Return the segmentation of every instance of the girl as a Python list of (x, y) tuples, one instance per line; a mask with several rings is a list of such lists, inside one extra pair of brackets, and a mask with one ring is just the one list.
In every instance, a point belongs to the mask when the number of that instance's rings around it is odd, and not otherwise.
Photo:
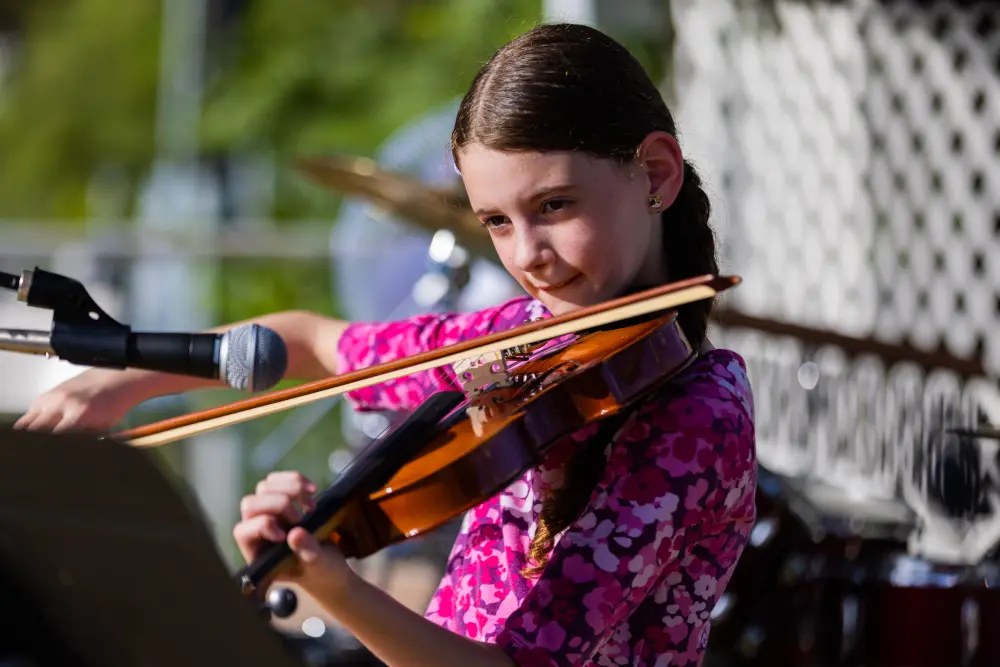
[[(423, 618), (356, 576), (335, 548), (290, 525), (309, 504), (316, 486), (295, 472), (271, 473), (243, 503), (234, 536), (248, 562), (259, 552), (261, 540), (287, 541), (301, 564), (295, 580), (389, 667), (631, 665), (699, 665), (708, 642), (710, 615), (738, 561), (755, 516), (756, 465), (752, 397), (743, 362), (736, 353), (714, 348), (705, 337), (710, 301), (686, 305), (678, 312), (682, 328), (701, 356), (674, 381), (630, 411), (610, 434), (588, 429), (553, 446), (545, 462), (498, 495), (467, 513), (441, 582)], [(577, 25), (544, 25), (503, 46), (478, 73), (460, 107), (452, 136), (452, 153), (472, 204), (505, 267), (528, 295), (480, 312), (458, 315), (424, 315), (397, 322), (348, 324), (305, 313), (281, 313), (257, 320), (279, 332), (289, 345), (291, 375), (309, 379), (391, 360), (604, 301), (635, 289), (718, 271), (707, 196), (693, 167), (683, 159), (671, 114), (641, 65), (620, 45), (597, 30)], [(185, 378), (138, 372), (89, 371), (37, 401), (19, 426), (58, 429), (108, 426), (144, 397), (207, 385)], [(409, 409), (440, 388), (457, 388), (453, 371), (444, 367), (355, 392), (349, 397), (359, 409)]]

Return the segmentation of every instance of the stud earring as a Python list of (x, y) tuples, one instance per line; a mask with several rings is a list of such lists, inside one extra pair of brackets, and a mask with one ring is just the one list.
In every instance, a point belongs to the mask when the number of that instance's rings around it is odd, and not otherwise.
[(658, 193), (649, 197), (648, 200), (649, 207), (654, 211), (659, 211), (662, 206), (662, 201), (660, 196)]

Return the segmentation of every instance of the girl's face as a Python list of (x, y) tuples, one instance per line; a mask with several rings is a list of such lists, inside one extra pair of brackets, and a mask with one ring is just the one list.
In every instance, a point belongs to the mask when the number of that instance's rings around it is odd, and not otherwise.
[[(654, 133), (643, 144), (643, 162), (623, 165), (577, 152), (500, 152), (474, 143), (460, 152), (460, 168), (471, 206), (491, 236), (503, 266), (533, 298), (537, 298), (555, 315), (617, 297), (634, 284), (653, 285), (665, 282), (660, 211), (670, 205), (677, 196), (683, 175), (682, 161), (676, 139), (665, 133)], [(658, 211), (651, 208), (649, 199), (659, 193), (663, 204)]]

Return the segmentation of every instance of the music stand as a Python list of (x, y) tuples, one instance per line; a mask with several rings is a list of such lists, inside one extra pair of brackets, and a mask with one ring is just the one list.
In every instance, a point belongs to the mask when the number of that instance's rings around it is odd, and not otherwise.
[(54, 435), (0, 429), (0, 666), (174, 667), (231, 666), (303, 667), (301, 662), (274, 628), (260, 615), (254, 602), (245, 598), (221, 558), (207, 526), (191, 503), (154, 463), (149, 454), (117, 442), (78, 435)]

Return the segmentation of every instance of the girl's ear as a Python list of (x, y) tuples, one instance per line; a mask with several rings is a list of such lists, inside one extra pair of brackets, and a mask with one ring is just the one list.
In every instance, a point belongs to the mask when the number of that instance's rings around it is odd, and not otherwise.
[(654, 131), (645, 138), (637, 150), (637, 160), (645, 172), (649, 182), (649, 197), (659, 194), (664, 209), (669, 207), (676, 199), (683, 185), (684, 161), (681, 149), (677, 140), (673, 135), (663, 131)]

